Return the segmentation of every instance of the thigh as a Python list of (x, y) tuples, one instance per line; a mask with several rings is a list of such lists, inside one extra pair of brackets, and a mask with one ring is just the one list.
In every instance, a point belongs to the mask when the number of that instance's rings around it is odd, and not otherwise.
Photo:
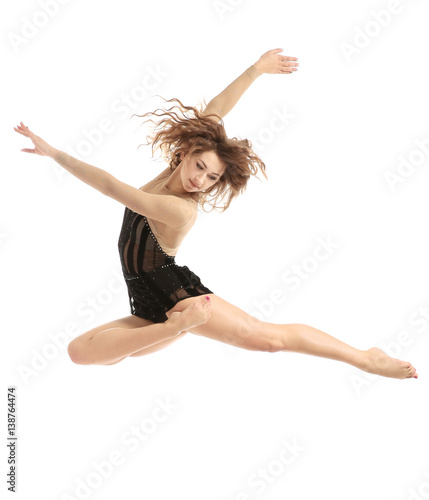
[[(278, 341), (278, 331), (275, 324), (264, 322), (253, 317), (238, 307), (228, 302), (215, 294), (207, 294), (211, 300), (211, 314), (209, 320), (205, 323), (194, 328), (188, 329), (189, 332), (238, 347), (249, 350), (266, 351), (272, 351)], [(202, 296), (184, 299), (178, 302), (171, 310), (167, 312), (167, 317), (171, 312), (178, 311), (182, 311), (192, 303), (201, 299)]]
[(128, 328), (126, 329), (136, 328), (153, 324), (153, 322), (149, 320), (133, 315), (130, 315), (125, 317), (111, 321), (102, 325), (95, 327), (87, 332), (84, 333), (77, 337), (82, 340), (89, 340), (96, 334), (108, 329), (115, 328)]
[[(154, 324), (154, 322), (134, 315), (132, 315), (116, 320), (97, 327), (80, 336), (82, 337), (87, 336), (86, 340), (88, 340), (98, 333), (113, 328), (123, 328), (130, 329), (137, 328)], [(187, 333), (187, 331), (183, 331), (178, 335), (170, 339), (159, 342), (127, 356), (115, 360), (109, 363), (105, 363), (105, 365), (112, 365), (118, 363), (127, 357), (138, 357), (159, 351), (167, 347), (181, 338)]]
[(138, 357), (156, 352), (167, 347), (181, 338), (188, 333), (187, 331), (183, 331), (178, 335), (170, 339), (165, 340), (141, 350), (129, 355), (129, 357)]

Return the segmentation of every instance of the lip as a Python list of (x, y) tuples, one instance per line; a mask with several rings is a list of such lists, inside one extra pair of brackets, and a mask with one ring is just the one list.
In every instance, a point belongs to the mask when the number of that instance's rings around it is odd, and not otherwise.
[(201, 189), (199, 187), (195, 185), (191, 180), (190, 182), (192, 187), (196, 188), (197, 189)]

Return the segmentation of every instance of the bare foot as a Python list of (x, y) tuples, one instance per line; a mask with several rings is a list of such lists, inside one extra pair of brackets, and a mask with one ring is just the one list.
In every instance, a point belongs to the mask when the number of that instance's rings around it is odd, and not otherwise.
[(373, 347), (366, 351), (368, 355), (368, 363), (367, 368), (365, 371), (379, 375), (388, 377), (401, 379), (410, 378), (418, 378), (415, 368), (409, 363), (389, 356), (380, 349), (375, 347)]
[(173, 323), (177, 323), (179, 329), (185, 331), (198, 325), (206, 323), (210, 317), (211, 301), (206, 299), (204, 295), (201, 299), (191, 304), (181, 312), (174, 312), (169, 316), (169, 320)]

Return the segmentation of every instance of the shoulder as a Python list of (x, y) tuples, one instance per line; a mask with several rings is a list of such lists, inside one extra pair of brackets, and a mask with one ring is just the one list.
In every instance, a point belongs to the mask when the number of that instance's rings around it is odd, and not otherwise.
[(176, 217), (180, 219), (182, 223), (178, 226), (175, 226), (174, 229), (182, 229), (190, 224), (193, 224), (196, 220), (198, 211), (195, 202), (186, 198), (182, 198), (178, 196), (172, 195), (165, 195), (166, 199), (167, 199), (171, 209), (173, 209), (176, 214)]
[[(138, 189), (147, 188), (145, 187), (150, 188), (144, 191), (148, 192), (151, 192), (151, 189), (155, 188), (156, 183), (161, 180), (165, 179), (170, 176), (172, 173), (170, 166), (169, 168), (168, 166), (165, 170), (149, 181), (143, 186)], [(155, 190), (152, 191), (155, 192)]]
[(190, 198), (184, 198), (172, 195), (172, 199), (173, 197), (177, 201), (178, 205), (181, 209), (182, 210), (187, 213), (197, 213), (198, 205), (198, 204), (194, 199)]

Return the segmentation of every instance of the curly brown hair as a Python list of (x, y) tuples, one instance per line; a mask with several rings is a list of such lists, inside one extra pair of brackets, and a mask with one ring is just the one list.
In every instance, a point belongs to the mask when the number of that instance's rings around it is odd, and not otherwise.
[[(181, 152), (190, 155), (213, 150), (226, 167), (224, 172), (217, 182), (204, 192), (191, 193), (192, 197), (199, 203), (205, 212), (204, 207), (209, 197), (213, 200), (212, 209), (217, 210), (223, 208), (222, 213), (228, 208), (233, 198), (244, 192), (251, 174), (257, 176), (258, 166), (266, 179), (265, 164), (251, 149), (252, 143), (246, 139), (239, 139), (235, 137), (231, 139), (227, 137), (222, 119), (214, 114), (203, 115), (202, 111), (206, 106), (204, 99), (200, 110), (196, 107), (186, 106), (178, 99), (174, 98), (167, 100), (159, 96), (166, 102), (178, 101), (179, 105), (173, 106), (167, 110), (160, 109), (140, 115), (133, 114), (132, 116), (144, 117), (148, 115), (153, 115), (159, 117), (166, 116), (154, 128), (154, 135), (146, 136), (148, 143), (152, 142), (152, 157), (157, 149), (161, 148), (161, 154), (168, 163), (172, 173), (181, 162), (180, 157)], [(215, 205), (219, 201), (223, 201), (225, 197), (226, 201), (222, 207)], [(181, 118), (173, 109), (177, 107), (183, 116)], [(215, 116), (219, 123), (208, 116)], [(193, 116), (187, 116), (186, 112), (193, 113)], [(166, 111), (158, 115), (157, 111)], [(152, 119), (148, 120), (155, 123)]]

